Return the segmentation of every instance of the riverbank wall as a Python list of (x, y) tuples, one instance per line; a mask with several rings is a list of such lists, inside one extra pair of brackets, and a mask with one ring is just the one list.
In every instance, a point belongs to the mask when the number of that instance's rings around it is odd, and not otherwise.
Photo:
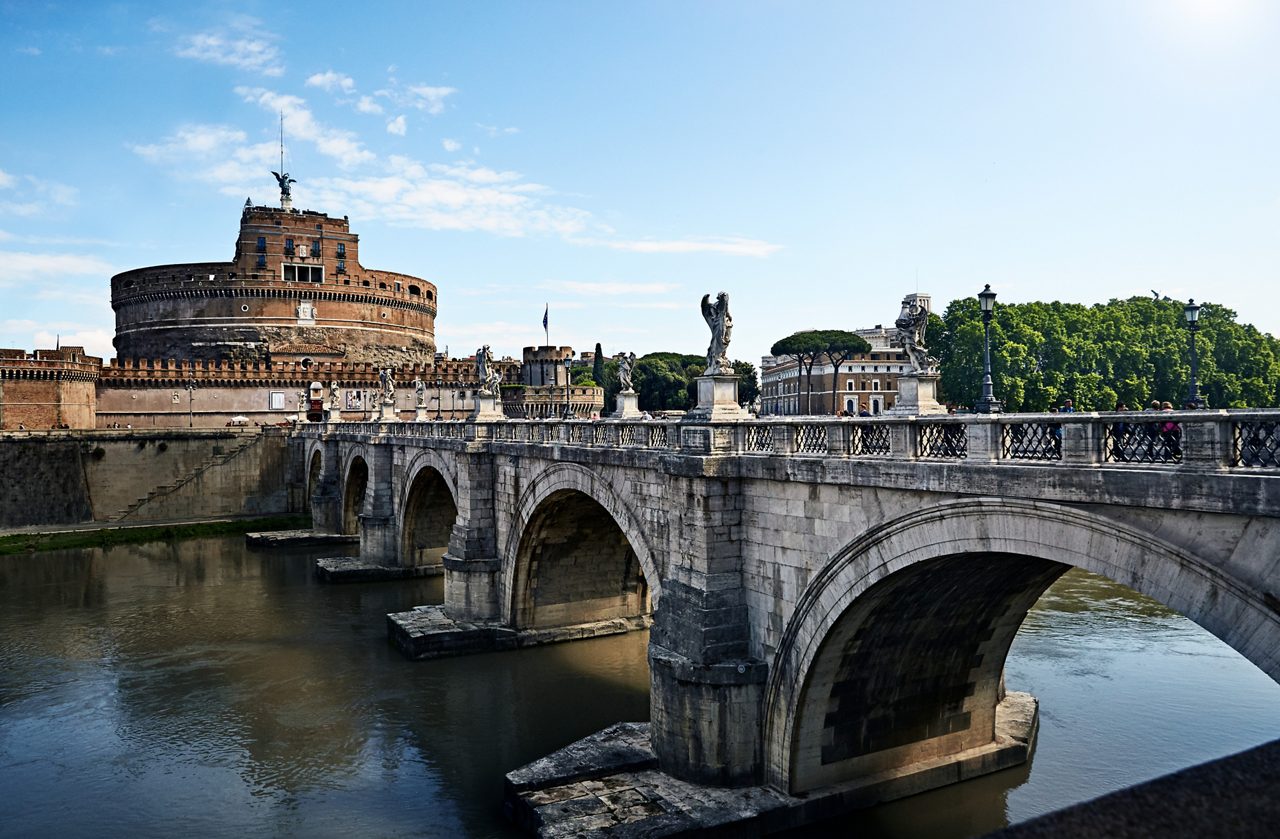
[(273, 428), (86, 430), (0, 433), (0, 531), (37, 526), (92, 523), (136, 523), (281, 514), (291, 512), (291, 474), (286, 431)]

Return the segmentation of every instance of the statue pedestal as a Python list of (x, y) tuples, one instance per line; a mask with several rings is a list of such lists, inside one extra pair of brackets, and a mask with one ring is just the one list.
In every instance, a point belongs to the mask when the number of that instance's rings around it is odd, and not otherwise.
[(938, 403), (936, 397), (936, 390), (940, 375), (936, 373), (915, 372), (900, 375), (898, 379), (898, 394), (893, 408), (884, 413), (891, 416), (911, 416), (947, 414), (946, 407)]
[(378, 421), (385, 422), (398, 421), (398, 414), (395, 407), (394, 401), (384, 401), (381, 403)]
[(616, 399), (616, 409), (613, 418), (620, 419), (627, 419), (638, 418), (643, 415), (638, 408), (638, 394), (634, 391), (624, 391), (618, 393)]
[(697, 406), (685, 415), (684, 421), (695, 422), (708, 422), (750, 419), (749, 413), (738, 404), (738, 387), (739, 377), (735, 375), (714, 375), (696, 377), (698, 398)]
[(429, 421), (428, 411), (426, 407), (422, 406), (418, 406), (415, 410), (414, 422), (424, 422)]
[(341, 422), (340, 409), (330, 407), (326, 411), (326, 423), (337, 423)]
[(497, 395), (482, 393), (478, 393), (476, 397), (476, 405), (470, 417), (471, 421), (497, 421), (506, 419)]

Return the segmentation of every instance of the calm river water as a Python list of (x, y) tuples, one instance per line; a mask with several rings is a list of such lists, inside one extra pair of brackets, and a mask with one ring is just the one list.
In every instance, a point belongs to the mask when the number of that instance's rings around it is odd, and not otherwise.
[[(385, 642), (384, 613), (441, 600), (440, 581), (334, 586), (314, 582), (307, 552), (250, 552), (239, 537), (0, 558), (0, 836), (495, 836), (509, 833), (500, 815), (503, 773), (615, 721), (648, 718), (645, 634), (434, 662), (407, 662)], [(1198, 627), (1154, 603), (1099, 578), (1072, 571), (1044, 596), (1018, 636), (1006, 670), (1010, 688), (1034, 691), (1042, 701), (1040, 742), (1031, 765), (869, 811), (849, 820), (867, 837), (968, 837), (1179, 768), (1280, 737), (1280, 686)]]

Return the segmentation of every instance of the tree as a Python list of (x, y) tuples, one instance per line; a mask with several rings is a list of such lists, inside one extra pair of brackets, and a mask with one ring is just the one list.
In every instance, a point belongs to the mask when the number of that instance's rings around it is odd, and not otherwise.
[(789, 357), (795, 360), (799, 369), (803, 370), (805, 374), (806, 387), (805, 414), (811, 414), (812, 369), (817, 359), (825, 350), (825, 343), (819, 331), (808, 330), (795, 333), (773, 344), (771, 351), (771, 355)]
[[(1180, 301), (1138, 297), (1089, 306), (1050, 301), (996, 306), (991, 323), (991, 359), (994, 390), (1008, 411), (1042, 411), (1071, 397), (1081, 410), (1112, 410), (1118, 401), (1138, 410), (1154, 399), (1182, 405), (1190, 375), (1189, 338)], [(1210, 303), (1203, 305), (1196, 340), (1202, 396), (1214, 407), (1270, 407), (1280, 399), (1280, 342), (1249, 325), (1237, 323), (1235, 311)], [(968, 298), (951, 302), (943, 316), (944, 325), (933, 348), (941, 361), (942, 387), (946, 400), (968, 406), (978, 399), (982, 374), (982, 320), (976, 299)]]
[(739, 389), (738, 398), (740, 404), (749, 405), (755, 402), (760, 392), (756, 369), (753, 364), (743, 361), (733, 361), (733, 368), (739, 379)]
[(592, 371), (592, 379), (599, 384), (605, 382), (604, 365), (604, 359), (601, 344), (597, 341), (595, 348)]
[(833, 370), (831, 384), (831, 413), (837, 413), (837, 391), (838, 373), (841, 364), (858, 354), (870, 352), (872, 346), (864, 339), (855, 333), (841, 330), (826, 330), (819, 333), (824, 341), (824, 354), (831, 363)]

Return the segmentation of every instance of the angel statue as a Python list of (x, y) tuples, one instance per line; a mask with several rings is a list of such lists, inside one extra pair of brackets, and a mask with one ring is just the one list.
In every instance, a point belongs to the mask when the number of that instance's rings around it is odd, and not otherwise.
[(492, 357), (490, 345), (485, 345), (476, 352), (477, 375), (482, 393), (495, 396), (499, 394), (501, 380), (501, 373), (492, 367)]
[(937, 371), (938, 360), (928, 354), (924, 341), (929, 311), (910, 296), (902, 301), (902, 308), (895, 323), (898, 337), (915, 373), (932, 373)]
[(291, 191), (290, 184), (297, 183), (295, 179), (291, 178), (287, 172), (278, 173), (272, 170), (273, 177), (275, 177), (280, 187), (282, 200), (291, 198)]
[(710, 303), (710, 295), (704, 295), (701, 302), (702, 313), (711, 331), (711, 340), (707, 354), (707, 367), (703, 375), (731, 375), (734, 371), (727, 355), (727, 349), (730, 342), (732, 327), (732, 320), (729, 310), (729, 298), (726, 291), (718, 294), (714, 305)]
[(630, 393), (634, 392), (632, 378), (632, 374), (636, 359), (635, 352), (619, 354), (619, 371), (620, 391)]
[(420, 408), (425, 407), (425, 383), (419, 375), (415, 375), (413, 382), (415, 397), (415, 407)]
[(336, 413), (339, 409), (339, 383), (335, 380), (331, 382), (329, 392), (329, 410)]
[(395, 399), (395, 382), (393, 377), (391, 368), (383, 368), (379, 374), (382, 396), (384, 404), (393, 404)]

